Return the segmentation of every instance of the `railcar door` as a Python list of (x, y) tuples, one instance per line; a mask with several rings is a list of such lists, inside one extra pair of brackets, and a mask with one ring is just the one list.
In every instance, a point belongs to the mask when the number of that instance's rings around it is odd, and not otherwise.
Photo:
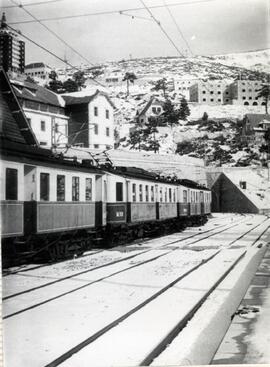
[(27, 234), (36, 232), (36, 211), (37, 191), (37, 184), (36, 182), (37, 172), (36, 166), (28, 165), (24, 165), (24, 223), (25, 233)]
[(106, 212), (107, 192), (107, 183), (106, 178), (105, 178), (101, 175), (96, 175), (95, 185), (96, 189), (95, 191), (96, 193), (95, 201), (96, 203), (96, 218), (95, 222), (97, 227), (105, 226), (106, 224), (106, 218), (107, 214)]

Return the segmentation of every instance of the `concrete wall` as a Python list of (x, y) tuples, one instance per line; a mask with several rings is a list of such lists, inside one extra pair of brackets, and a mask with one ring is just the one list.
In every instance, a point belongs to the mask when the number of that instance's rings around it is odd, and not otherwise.
[(239, 190), (237, 186), (236, 186), (222, 173), (216, 181), (212, 187), (212, 212), (226, 212), (249, 213), (259, 213), (259, 209)]

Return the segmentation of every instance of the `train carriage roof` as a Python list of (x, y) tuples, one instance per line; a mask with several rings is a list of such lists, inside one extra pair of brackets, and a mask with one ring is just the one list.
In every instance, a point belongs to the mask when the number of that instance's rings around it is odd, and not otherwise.
[(100, 168), (90, 165), (86, 165), (77, 161), (76, 156), (71, 160), (67, 160), (61, 155), (56, 155), (51, 151), (47, 149), (33, 147), (15, 142), (9, 140), (2, 137), (0, 139), (0, 150), (1, 156), (14, 161), (23, 163), (28, 164), (45, 166), (53, 168), (57, 168), (78, 171), (93, 173), (101, 175), (105, 174)]
[(193, 181), (186, 179), (179, 179), (176, 177), (169, 177), (161, 176), (155, 173), (156, 172), (147, 171), (141, 168), (133, 167), (127, 167), (120, 166), (116, 167), (107, 167), (103, 170), (116, 175), (128, 178), (140, 179), (145, 180), (174, 185), (181, 185), (185, 187), (194, 189), (203, 190), (209, 191), (209, 189)]

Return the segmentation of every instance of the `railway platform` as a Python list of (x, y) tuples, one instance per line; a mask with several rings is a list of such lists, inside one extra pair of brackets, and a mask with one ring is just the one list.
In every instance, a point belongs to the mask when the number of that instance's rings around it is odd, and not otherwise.
[(269, 348), (270, 342), (270, 245), (270, 234), (268, 237), (268, 249), (265, 254), (239, 307), (234, 316), (232, 323), (227, 332), (219, 348), (212, 361), (212, 365), (227, 364), (267, 364), (270, 360), (270, 352)]

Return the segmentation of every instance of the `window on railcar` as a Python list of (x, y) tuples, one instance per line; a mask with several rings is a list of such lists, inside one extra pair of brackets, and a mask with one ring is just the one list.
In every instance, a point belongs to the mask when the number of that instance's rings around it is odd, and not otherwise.
[(154, 202), (154, 186), (151, 186), (151, 201)]
[(176, 189), (174, 189), (173, 192), (173, 202), (176, 202)]
[(145, 201), (148, 202), (149, 200), (149, 186), (147, 185), (145, 185)]
[(123, 201), (123, 183), (121, 182), (116, 182), (116, 201)]
[(73, 178), (72, 176), (72, 201), (79, 201), (79, 177), (74, 176)]
[(40, 173), (40, 200), (43, 201), (49, 201), (49, 193), (50, 189), (49, 178), (49, 174), (47, 173)]
[(196, 192), (196, 202), (200, 201), (199, 200), (199, 194), (200, 193)]
[(65, 176), (63, 175), (57, 175), (57, 201), (64, 201), (65, 199)]
[(172, 190), (173, 189), (169, 188), (169, 202), (172, 202)]
[(183, 190), (183, 203), (187, 203), (187, 190)]
[(160, 188), (160, 202), (164, 201), (163, 200), (163, 190), (161, 186)]
[(6, 168), (6, 192), (6, 200), (18, 200), (18, 170), (16, 169)]
[(167, 190), (167, 186), (165, 189), (165, 202), (167, 202), (167, 197), (168, 195)]
[(92, 201), (92, 178), (86, 178), (85, 181), (85, 200), (88, 201)]
[(143, 187), (141, 183), (139, 186), (139, 201), (142, 202), (143, 200)]
[(136, 185), (134, 182), (132, 185), (132, 201), (135, 202), (136, 202)]

